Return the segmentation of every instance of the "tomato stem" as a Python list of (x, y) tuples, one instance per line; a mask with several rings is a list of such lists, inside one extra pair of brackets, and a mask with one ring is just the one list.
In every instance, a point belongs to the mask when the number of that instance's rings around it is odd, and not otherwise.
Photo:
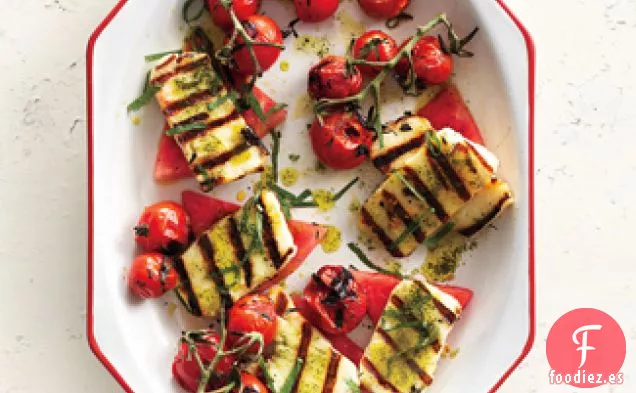
[[(390, 60), (385, 62), (377, 61), (370, 61), (362, 59), (348, 59), (348, 64), (359, 65), (365, 65), (375, 67), (382, 67), (382, 71), (357, 94), (349, 97), (338, 99), (322, 99), (317, 102), (314, 107), (314, 111), (321, 119), (321, 114), (331, 108), (345, 104), (358, 104), (364, 100), (370, 92), (374, 95), (375, 114), (372, 122), (381, 146), (383, 148), (382, 125), (380, 113), (380, 88), (383, 81), (404, 57), (407, 57), (412, 64), (411, 52), (419, 40), (440, 24), (442, 24), (449, 30), (449, 34), (455, 34), (452, 30), (452, 25), (448, 20), (446, 14), (442, 13), (425, 25), (418, 27), (414, 35), (395, 57)], [(411, 72), (409, 84), (415, 85), (415, 74)]]

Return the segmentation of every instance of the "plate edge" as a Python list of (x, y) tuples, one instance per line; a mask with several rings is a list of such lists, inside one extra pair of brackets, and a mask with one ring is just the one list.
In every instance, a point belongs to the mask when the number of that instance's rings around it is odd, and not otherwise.
[[(92, 84), (94, 47), (100, 35), (129, 0), (120, 0), (93, 32), (89, 38), (86, 55), (87, 97), (87, 161), (88, 189), (88, 232), (87, 307), (87, 341), (92, 352), (124, 390), (128, 393), (135, 393), (101, 350), (94, 334), (93, 307), (93, 115), (93, 91)], [(533, 346), (536, 332), (535, 326), (536, 318), (535, 262), (534, 239), (534, 132), (536, 53), (535, 44), (528, 30), (508, 7), (503, 0), (496, 0), (497, 3), (520, 31), (526, 43), (528, 55), (529, 85), (528, 93), (529, 115), (528, 123), (529, 163), (529, 296), (529, 306), (530, 320), (529, 333), (526, 343), (519, 356), (490, 390), (489, 393), (494, 393), (499, 389), (519, 366), (522, 361), (526, 358)]]

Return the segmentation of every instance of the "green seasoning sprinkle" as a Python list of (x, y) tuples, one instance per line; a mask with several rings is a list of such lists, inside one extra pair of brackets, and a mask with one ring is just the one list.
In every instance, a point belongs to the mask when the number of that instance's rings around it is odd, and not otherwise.
[(379, 266), (373, 263), (364, 253), (357, 244), (352, 242), (348, 244), (349, 249), (356, 255), (363, 264), (371, 269), (384, 274), (394, 276), (401, 279), (404, 277), (399, 273), (390, 271)]
[(207, 128), (208, 126), (207, 124), (199, 123), (194, 123), (190, 124), (180, 125), (167, 130), (165, 135), (171, 136), (195, 130), (203, 130)]
[(167, 55), (174, 54), (181, 54), (182, 50), (178, 49), (180, 50), (174, 50), (163, 52), (147, 55), (145, 57), (145, 61), (147, 62), (151, 62), (156, 61), (162, 58)]
[(144, 90), (142, 94), (127, 106), (128, 112), (133, 112), (139, 110), (149, 103), (160, 90), (162, 88), (158, 86), (147, 86)]

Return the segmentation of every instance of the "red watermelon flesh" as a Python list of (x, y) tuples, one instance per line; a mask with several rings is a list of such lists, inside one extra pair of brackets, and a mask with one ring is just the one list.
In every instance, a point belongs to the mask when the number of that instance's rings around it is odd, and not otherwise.
[(422, 108), (418, 110), (417, 114), (427, 118), (435, 129), (439, 130), (447, 127), (453, 129), (458, 132), (466, 138), (478, 144), (484, 144), (484, 139), (475, 120), (467, 106), (461, 94), (455, 85), (451, 84), (442, 90), (426, 105)]

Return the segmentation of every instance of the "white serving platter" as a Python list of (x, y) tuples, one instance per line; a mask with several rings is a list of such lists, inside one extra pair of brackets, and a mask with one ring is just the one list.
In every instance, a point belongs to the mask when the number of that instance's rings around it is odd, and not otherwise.
[[(178, 48), (187, 29), (181, 19), (182, 0), (121, 0), (90, 37), (87, 54), (89, 171), (88, 339), (92, 350), (127, 392), (181, 392), (172, 379), (170, 367), (180, 332), (185, 328), (207, 324), (186, 315), (172, 295), (156, 301), (138, 302), (130, 296), (124, 279), (127, 267), (136, 253), (132, 229), (143, 206), (164, 199), (178, 200), (183, 189), (198, 190), (193, 179), (168, 186), (155, 184), (151, 176), (163, 119), (155, 103), (140, 112), (141, 124), (135, 126), (126, 112), (126, 105), (139, 93), (148, 64), (144, 63), (144, 55)], [(409, 9), (416, 19), (391, 32), (399, 42), (439, 12), (446, 12), (457, 30), (465, 34), (477, 25), (482, 29), (470, 48), (477, 56), (457, 63), (455, 80), (468, 102), (489, 147), (501, 160), (500, 176), (511, 184), (517, 204), (496, 223), (497, 228), (479, 236), (479, 247), (465, 256), (454, 284), (472, 288), (475, 298), (451, 336), (451, 346), (461, 348), (457, 358), (442, 361), (430, 393), (494, 392), (523, 359), (532, 346), (534, 335), (533, 195), (533, 137), (534, 49), (530, 36), (500, 0), (416, 0)], [(365, 199), (382, 179), (369, 164), (355, 171), (318, 173), (309, 169), (316, 165), (306, 132), (306, 124), (313, 121), (302, 108), (308, 68), (318, 57), (294, 49), (293, 37), (279, 61), (289, 61), (290, 71), (283, 72), (277, 63), (258, 86), (278, 100), (290, 104), (290, 115), (282, 130), (281, 167), (291, 166), (288, 153), (301, 154), (301, 160), (292, 166), (305, 172), (295, 190), (307, 187), (339, 188), (356, 175), (364, 178), (363, 185), (353, 189), (334, 211), (324, 214), (308, 211), (295, 211), (294, 217), (338, 226), (343, 232), (343, 243), (357, 239), (357, 228), (348, 207), (351, 198)], [(332, 53), (343, 54), (353, 32), (360, 27), (383, 28), (383, 23), (364, 17), (355, 1), (343, 1), (337, 18), (320, 24), (300, 26), (299, 32), (328, 38)], [(355, 257), (344, 245), (337, 253), (325, 254), (318, 248), (287, 282), (289, 290), (302, 290), (309, 274), (324, 264), (357, 264)], [(291, 2), (264, 1), (267, 13), (283, 25), (294, 18)], [(388, 98), (383, 117), (388, 120), (416, 107), (415, 101)], [(213, 190), (212, 195), (234, 201), (238, 190), (245, 189), (255, 178), (248, 178), (238, 183)], [(404, 262), (405, 272), (421, 264), (426, 253), (423, 249)], [(387, 258), (386, 252), (371, 253), (377, 262)], [(355, 339), (363, 343), (365, 334), (358, 334)]]

